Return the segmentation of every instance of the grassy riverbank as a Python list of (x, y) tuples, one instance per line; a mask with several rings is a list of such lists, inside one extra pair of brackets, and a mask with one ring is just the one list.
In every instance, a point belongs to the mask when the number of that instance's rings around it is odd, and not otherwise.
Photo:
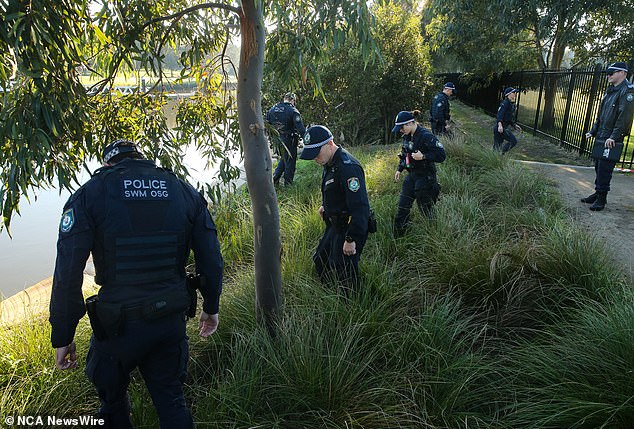
[[(208, 340), (200, 340), (190, 321), (191, 356), (187, 395), (199, 427), (224, 428), (421, 428), (628, 428), (634, 419), (634, 403), (630, 400), (634, 385), (634, 294), (610, 259), (606, 245), (577, 227), (564, 211), (559, 197), (546, 181), (519, 165), (488, 150), (490, 140), (463, 136), (446, 145), (448, 159), (438, 170), (443, 193), (432, 222), (415, 213), (409, 235), (395, 241), (391, 235), (391, 220), (395, 214), (400, 184), (393, 181), (398, 146), (359, 148), (352, 150), (365, 166), (371, 202), (379, 220), (379, 231), (370, 237), (362, 259), (365, 286), (359, 295), (347, 301), (317, 282), (310, 257), (323, 228), (318, 216), (320, 169), (314, 163), (300, 162), (294, 187), (279, 190), (283, 246), (283, 275), (286, 306), (279, 337), (273, 341), (255, 323), (252, 263), (253, 253), (249, 198), (244, 193), (231, 197), (215, 214), (226, 262), (226, 278), (218, 333)], [(83, 371), (90, 329), (83, 319), (77, 337), (81, 370), (63, 373), (54, 370), (47, 322), (31, 320), (19, 328), (0, 332), (1, 416), (34, 415), (78, 416), (94, 413), (99, 402)], [(130, 389), (136, 427), (159, 427), (140, 375), (135, 372)]]

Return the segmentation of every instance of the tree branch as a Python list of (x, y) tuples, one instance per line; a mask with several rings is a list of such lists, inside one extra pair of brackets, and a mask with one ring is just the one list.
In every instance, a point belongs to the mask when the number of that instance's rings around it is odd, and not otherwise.
[(176, 13), (170, 15), (158, 17), (148, 21), (144, 23), (141, 27), (141, 30), (155, 23), (163, 21), (170, 20), (175, 18), (179, 18), (179, 19), (183, 16), (201, 9), (215, 8), (219, 9), (223, 9), (234, 13), (239, 15), (241, 9), (220, 3), (202, 3), (197, 5), (193, 6)]

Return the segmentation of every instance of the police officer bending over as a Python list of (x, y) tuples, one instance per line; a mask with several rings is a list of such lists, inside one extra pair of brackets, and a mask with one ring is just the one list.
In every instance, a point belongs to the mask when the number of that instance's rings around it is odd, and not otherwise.
[[(131, 370), (138, 367), (146, 383), (159, 417), (161, 428), (193, 428), (192, 415), (185, 402), (182, 386), (187, 373), (188, 349), (185, 312), (190, 303), (186, 285), (185, 266), (190, 250), (194, 251), (197, 273), (201, 275), (200, 290), (204, 301), (199, 323), (200, 336), (207, 337), (217, 330), (223, 265), (215, 226), (204, 199), (196, 190), (169, 171), (156, 166), (154, 162), (144, 159), (134, 143), (119, 139), (105, 148), (103, 155), (105, 167), (97, 170), (92, 178), (70, 197), (64, 208), (59, 232), (57, 256), (50, 306), (51, 339), (56, 351), (56, 367), (62, 370), (76, 368), (78, 363), (74, 338), (77, 325), (88, 309), (93, 332), (86, 364), (86, 375), (96, 387), (101, 403), (100, 414), (109, 428), (131, 428), (129, 399), (127, 393)], [(96, 271), (95, 282), (101, 286), (98, 295), (88, 298), (85, 306), (82, 294), (83, 269), (91, 251)]]
[(304, 135), (305, 129), (300, 113), (295, 107), (296, 97), (294, 93), (288, 93), (284, 95), (283, 102), (277, 104), (270, 109), (267, 113), (267, 121), (279, 132), (279, 139), (274, 137), (276, 151), (281, 157), (275, 170), (273, 178), (275, 186), (279, 183), (280, 178), (284, 175), (284, 182), (286, 186), (292, 185), (296, 168), (297, 152), (299, 137)]
[(415, 118), (419, 116), (420, 112), (416, 110), (412, 112), (402, 111), (398, 113), (392, 133), (400, 132), (403, 136), (402, 150), (399, 156), (400, 160), (395, 176), (396, 181), (400, 180), (401, 172), (405, 170), (409, 173), (403, 183), (399, 201), (398, 209), (394, 222), (394, 236), (399, 237), (403, 235), (409, 222), (411, 208), (415, 199), (421, 212), (424, 216), (431, 217), (432, 209), (440, 194), (440, 186), (437, 180), (435, 163), (442, 163), (446, 158), (444, 148), (437, 137), (416, 122)]
[(322, 194), (322, 204), (318, 211), (327, 226), (313, 257), (317, 273), (325, 284), (334, 277), (346, 294), (358, 286), (358, 266), (361, 254), (367, 239), (370, 210), (363, 168), (357, 159), (334, 143), (332, 133), (325, 127), (318, 124), (309, 128), (304, 138), (304, 147), (300, 159), (313, 160), (323, 167), (321, 190)]
[(445, 83), (442, 91), (435, 95), (432, 101), (430, 112), (431, 117), (430, 120), (432, 130), (431, 130), (434, 135), (443, 135), (448, 133), (447, 126), (451, 118), (449, 98), (456, 90), (455, 85), (451, 82)]

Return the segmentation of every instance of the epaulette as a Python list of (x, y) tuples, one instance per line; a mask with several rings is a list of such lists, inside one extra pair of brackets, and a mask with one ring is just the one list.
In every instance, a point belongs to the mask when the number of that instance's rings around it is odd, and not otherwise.
[(108, 172), (113, 171), (115, 166), (109, 165), (105, 165), (107, 166), (103, 166), (94, 171), (91, 175), (91, 177), (94, 177), (100, 174)]
[(345, 151), (342, 150), (341, 155), (342, 162), (345, 164), (351, 164), (353, 163), (349, 156), (349, 154)]

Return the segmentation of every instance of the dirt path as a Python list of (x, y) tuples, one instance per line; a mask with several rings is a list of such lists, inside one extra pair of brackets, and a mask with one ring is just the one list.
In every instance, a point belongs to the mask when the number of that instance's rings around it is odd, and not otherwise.
[(521, 161), (553, 180), (572, 216), (583, 226), (605, 240), (614, 257), (622, 264), (624, 272), (634, 279), (634, 173), (619, 173), (615, 172), (611, 182), (611, 190), (608, 196), (608, 204), (602, 212), (593, 212), (588, 209), (589, 205), (580, 202), (580, 198), (584, 197), (594, 192), (594, 184), (595, 173), (593, 167), (587, 167), (551, 164), (526, 161)]

